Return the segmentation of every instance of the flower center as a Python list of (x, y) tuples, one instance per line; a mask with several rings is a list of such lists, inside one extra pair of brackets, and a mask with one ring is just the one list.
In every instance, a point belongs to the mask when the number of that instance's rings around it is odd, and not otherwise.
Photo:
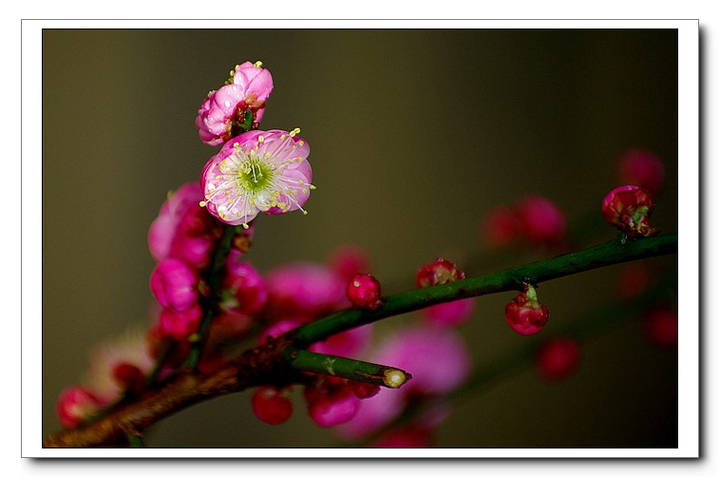
[(257, 156), (249, 155), (239, 165), (237, 173), (237, 179), (239, 187), (251, 192), (255, 193), (266, 189), (271, 182), (274, 174), (273, 168), (261, 160)]

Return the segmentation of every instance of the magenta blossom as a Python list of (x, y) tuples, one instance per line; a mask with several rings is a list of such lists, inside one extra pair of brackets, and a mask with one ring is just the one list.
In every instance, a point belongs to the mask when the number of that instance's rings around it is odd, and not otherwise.
[(206, 206), (210, 213), (227, 224), (245, 226), (261, 212), (268, 214), (280, 214), (299, 209), (304, 212), (302, 207), (310, 196), (312, 171), (307, 159), (309, 148), (306, 142), (298, 138), (297, 129), (291, 132), (279, 130), (263, 131), (249, 131), (227, 142), (216, 156), (209, 160), (203, 170), (201, 180), (205, 199), (200, 206)]
[(248, 61), (236, 67), (232, 74), (232, 80), (227, 84), (216, 91), (212, 91), (204, 101), (198, 113), (195, 123), (202, 141), (213, 146), (220, 145), (243, 131), (242, 126), (246, 126), (248, 112), (251, 120), (248, 124), (254, 129), (259, 125), (263, 115), (266, 101), (273, 88), (272, 76), (268, 70), (260, 67), (261, 63), (252, 64)]

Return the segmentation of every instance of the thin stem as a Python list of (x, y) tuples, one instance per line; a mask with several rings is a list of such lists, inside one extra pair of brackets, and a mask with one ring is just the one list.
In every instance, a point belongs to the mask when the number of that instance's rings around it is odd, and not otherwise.
[(187, 360), (186, 365), (194, 369), (198, 365), (202, 352), (211, 324), (217, 313), (217, 305), (219, 298), (219, 288), (228, 255), (232, 246), (232, 241), (236, 231), (236, 226), (225, 226), (219, 246), (215, 253), (211, 270), (207, 279), (208, 286), (210, 287), (210, 295), (205, 301), (203, 305), (204, 313), (196, 339), (193, 343)]
[(474, 277), (442, 285), (410, 291), (387, 297), (386, 304), (376, 311), (352, 309), (334, 314), (299, 328), (296, 343), (303, 347), (315, 342), (320, 341), (340, 332), (396, 315), (413, 311), (441, 303), (511, 290), (521, 290), (524, 283), (536, 284), (546, 281), (598, 268), (635, 260), (677, 252), (677, 234), (668, 234), (642, 239), (632, 240), (622, 243), (617, 239), (583, 250), (566, 254), (487, 275)]
[(286, 358), (291, 367), (297, 370), (328, 375), (370, 383), (394, 389), (399, 387), (412, 378), (410, 373), (393, 367), (336, 356), (289, 348), (286, 352)]

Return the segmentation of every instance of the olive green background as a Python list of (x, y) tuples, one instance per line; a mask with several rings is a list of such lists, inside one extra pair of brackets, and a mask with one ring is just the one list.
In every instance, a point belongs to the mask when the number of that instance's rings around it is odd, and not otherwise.
[[(483, 256), (478, 222), (489, 209), (533, 193), (549, 196), (567, 212), (569, 220), (595, 233), (585, 244), (603, 241), (615, 235), (598, 214), (601, 199), (618, 183), (613, 163), (626, 147), (644, 147), (657, 152), (666, 164), (668, 177), (653, 220), (664, 232), (677, 231), (677, 32), (670, 30), (47, 30), (43, 32), (43, 229), (43, 426), (43, 436), (59, 428), (53, 405), (61, 389), (81, 379), (90, 346), (146, 319), (151, 298), (147, 280), (154, 265), (146, 246), (147, 231), (169, 189), (198, 178), (202, 166), (217, 149), (200, 143), (193, 121), (207, 92), (220, 86), (234, 64), (261, 59), (276, 83), (261, 128), (300, 128), (310, 147), (316, 189), (306, 205), (310, 213), (258, 218), (255, 245), (247, 258), (263, 271), (292, 260), (324, 261), (336, 245), (361, 244), (373, 254), (374, 272), (389, 293), (413, 288), (416, 268), (440, 255), (456, 260), (473, 275), (531, 259), (535, 254), (508, 254), (504, 260)], [(631, 321), (584, 346), (580, 372), (561, 384), (547, 385), (529, 367), (512, 374), (492, 387), (467, 397), (438, 433), (439, 447), (669, 447), (677, 444), (677, 352), (647, 346), (637, 323)], [(146, 437), (150, 446), (191, 447), (262, 447), (335, 446), (333, 435), (309, 422), (301, 401), (296, 401), (296, 415), (284, 426), (270, 427), (253, 418), (247, 392), (203, 403), (157, 424)], [(617, 268), (609, 268), (542, 284), (539, 297), (552, 311), (545, 335), (612, 295)], [(513, 294), (506, 293), (478, 299), (475, 319), (461, 330), (479, 365), (528, 340), (510, 331), (502, 310)], [(673, 269), (675, 256), (664, 260)]]

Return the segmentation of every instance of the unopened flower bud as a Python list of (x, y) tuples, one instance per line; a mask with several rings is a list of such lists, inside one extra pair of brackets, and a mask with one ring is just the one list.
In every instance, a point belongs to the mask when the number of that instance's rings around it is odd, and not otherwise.
[(607, 194), (602, 203), (602, 213), (606, 221), (611, 225), (617, 228), (629, 237), (641, 236), (648, 237), (656, 234), (660, 231), (650, 226), (649, 217), (655, 208), (651, 193), (646, 189), (633, 185), (625, 185), (614, 189)]
[(63, 427), (68, 428), (73, 428), (79, 425), (91, 416), (99, 411), (103, 406), (102, 402), (99, 398), (86, 388), (79, 386), (71, 386), (62, 391), (56, 403), (56, 410), (59, 420)]
[(350, 280), (346, 288), (346, 294), (353, 307), (374, 310), (376, 310), (384, 304), (384, 300), (381, 296), (381, 289), (379, 281), (370, 274), (358, 274)]
[(268, 386), (258, 388), (254, 393), (251, 402), (253, 411), (257, 418), (266, 423), (273, 425), (278, 425), (284, 423), (291, 417), (293, 409), (291, 400), (288, 397), (288, 390), (280, 390), (274, 387)]
[(197, 288), (199, 279), (195, 271), (179, 260), (170, 258), (164, 260), (157, 265), (150, 277), (150, 288), (157, 301), (163, 308), (175, 311), (185, 311), (198, 301), (199, 295)]
[(540, 331), (548, 321), (549, 311), (547, 307), (538, 301), (535, 288), (531, 285), (527, 285), (525, 290), (517, 296), (506, 306), (505, 313), (506, 319), (511, 328), (518, 333), (524, 335), (531, 335)]
[(439, 285), (464, 279), (466, 275), (455, 264), (447, 260), (438, 257), (434, 262), (421, 267), (418, 271), (416, 279), (417, 287), (420, 288)]

